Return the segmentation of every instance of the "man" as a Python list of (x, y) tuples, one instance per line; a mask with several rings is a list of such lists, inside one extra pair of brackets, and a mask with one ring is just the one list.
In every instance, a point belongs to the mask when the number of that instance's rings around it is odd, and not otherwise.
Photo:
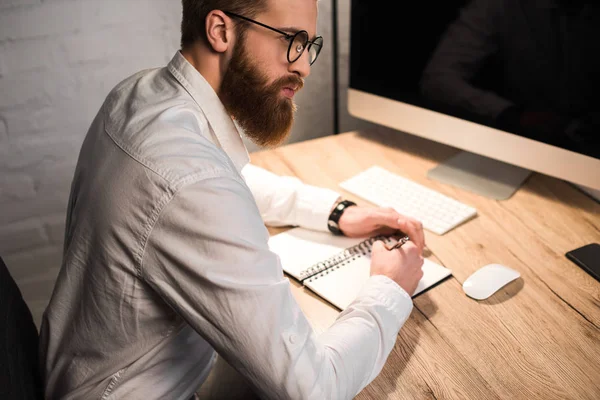
[(425, 98), (442, 106), (449, 106), (458, 112), (466, 112), (497, 128), (595, 157), (600, 158), (600, 102), (598, 98), (600, 60), (597, 56), (600, 48), (596, 39), (600, 34), (600, 4), (587, 0), (548, 0), (538, 1), (516, 0), (472, 0), (460, 10), (459, 17), (449, 26), (428, 63), (421, 79), (421, 92)]
[(143, 71), (123, 81), (110, 93), (93, 122), (82, 147), (72, 185), (66, 225), (64, 262), (41, 327), (41, 351), (47, 399), (188, 399), (204, 381), (213, 364), (216, 352), (242, 375), (260, 397), (282, 399), (350, 399), (378, 375), (412, 309), (411, 295), (420, 279), (424, 241), (421, 224), (391, 210), (349, 206), (341, 216), (338, 226), (345, 235), (360, 236), (404, 230), (413, 240), (401, 249), (388, 252), (380, 241), (374, 246), (370, 279), (356, 300), (323, 335), (317, 337), (293, 297), (277, 256), (269, 250), (266, 225), (298, 225), (326, 231), (328, 215), (339, 198), (338, 193), (302, 184), (296, 179), (277, 176), (250, 164), (237, 127), (259, 144), (270, 146), (282, 142), (290, 128), (294, 111), (293, 96), (300, 88), (318, 54), (320, 39), (315, 37), (317, 12), (316, 0), (205, 1), (183, 0), (182, 47), (166, 68)]

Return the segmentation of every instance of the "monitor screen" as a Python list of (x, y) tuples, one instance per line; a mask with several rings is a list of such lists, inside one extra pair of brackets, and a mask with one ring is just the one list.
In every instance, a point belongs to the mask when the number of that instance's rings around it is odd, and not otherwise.
[[(571, 0), (463, 0), (400, 2), (368, 0), (351, 0), (350, 60), (350, 90), (367, 93), (457, 118), (525, 138), (586, 157), (587, 166), (600, 166), (600, 2)], [(589, 179), (584, 182), (592, 187), (600, 187), (600, 181), (594, 186)], [(453, 144), (453, 138), (444, 138), (446, 143)], [(446, 132), (446, 135), (461, 135), (456, 132)], [(560, 172), (551, 171), (551, 175), (560, 176)]]

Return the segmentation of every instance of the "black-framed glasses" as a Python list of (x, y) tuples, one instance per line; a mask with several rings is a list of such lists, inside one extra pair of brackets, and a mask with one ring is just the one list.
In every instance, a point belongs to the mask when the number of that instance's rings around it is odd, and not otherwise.
[(309, 35), (307, 31), (301, 30), (293, 34), (289, 34), (280, 30), (243, 16), (227, 11), (223, 11), (226, 15), (244, 20), (276, 32), (284, 36), (289, 41), (289, 45), (287, 53), (287, 58), (289, 63), (292, 63), (298, 60), (302, 55), (305, 49), (308, 49), (310, 66), (314, 63), (318, 57), (323, 45), (323, 39), (320, 35), (313, 40), (309, 40)]

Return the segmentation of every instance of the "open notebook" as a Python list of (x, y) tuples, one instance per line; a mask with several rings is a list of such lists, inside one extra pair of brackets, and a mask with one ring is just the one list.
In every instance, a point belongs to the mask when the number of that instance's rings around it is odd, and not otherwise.
[[(355, 298), (370, 275), (370, 254), (372, 243), (379, 238), (390, 244), (395, 243), (394, 239), (383, 237), (364, 238), (358, 239), (331, 235), (330, 233), (314, 231), (298, 227), (273, 236), (269, 240), (269, 248), (280, 257), (283, 270), (314, 292), (338, 308), (344, 310)], [(425, 259), (423, 270), (424, 274), (415, 292), (413, 297), (452, 274), (451, 270), (429, 260)]]

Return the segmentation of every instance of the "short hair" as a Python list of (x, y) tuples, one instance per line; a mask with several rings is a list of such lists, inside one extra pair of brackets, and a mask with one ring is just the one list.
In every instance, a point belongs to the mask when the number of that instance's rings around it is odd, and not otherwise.
[[(242, 15), (249, 18), (253, 18), (261, 12), (265, 11), (268, 7), (268, 0), (182, 0), (181, 46), (182, 50), (183, 49), (199, 40), (207, 41), (206, 30), (206, 18), (209, 13), (214, 10), (226, 11)], [(246, 24), (238, 24), (238, 30), (245, 30)]]

